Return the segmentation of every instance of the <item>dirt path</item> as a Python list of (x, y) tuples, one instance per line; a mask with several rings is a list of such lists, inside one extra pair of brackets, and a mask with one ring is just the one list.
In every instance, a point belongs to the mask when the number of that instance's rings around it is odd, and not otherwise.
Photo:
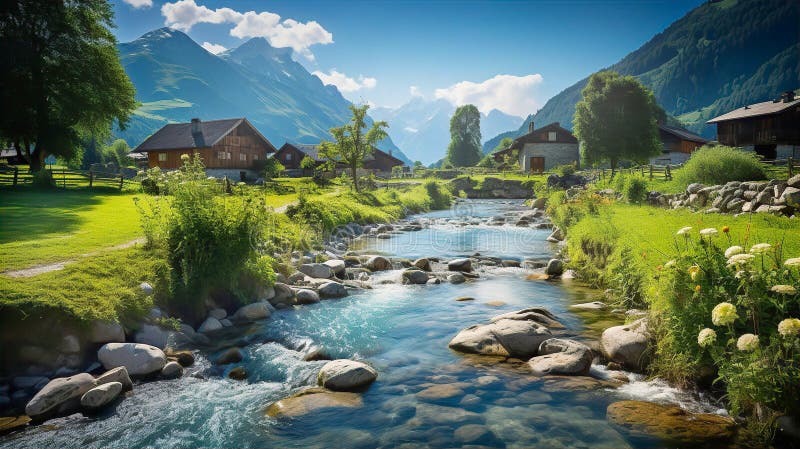
[(21, 278), (30, 277), (46, 273), (63, 269), (68, 264), (76, 261), (82, 258), (95, 256), (105, 252), (125, 249), (145, 242), (145, 238), (141, 237), (128, 242), (89, 253), (83, 254), (77, 258), (54, 263), (37, 265), (23, 269), (0, 272), (0, 275), (16, 278)]

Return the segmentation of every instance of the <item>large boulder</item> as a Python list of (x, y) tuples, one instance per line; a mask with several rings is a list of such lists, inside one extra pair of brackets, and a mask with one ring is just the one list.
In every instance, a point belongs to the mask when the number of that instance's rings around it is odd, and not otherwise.
[(91, 389), (81, 396), (80, 403), (82, 407), (91, 410), (95, 410), (103, 407), (111, 403), (119, 396), (122, 391), (123, 387), (120, 382), (110, 382), (98, 386)]
[(99, 376), (95, 379), (94, 384), (98, 386), (112, 382), (119, 382), (122, 386), (122, 391), (129, 391), (133, 389), (133, 384), (130, 378), (127, 370), (125, 366), (119, 366), (121, 367), (114, 368)]
[[(606, 416), (610, 425), (635, 443), (651, 445), (653, 444), (679, 447), (694, 446), (703, 446), (711, 442), (722, 443), (730, 439), (734, 435), (735, 423), (731, 418), (710, 414), (691, 413), (675, 405), (669, 405), (640, 401), (626, 401), (614, 402), (608, 406)], [(724, 443), (718, 447), (725, 447)]]
[(426, 258), (420, 258), (414, 261), (413, 261), (412, 265), (417, 268), (424, 271), (431, 271), (431, 269), (430, 260)]
[(312, 264), (304, 264), (299, 267), (298, 271), (310, 277), (315, 278), (322, 279), (326, 279), (331, 277), (333, 273), (330, 266), (319, 263), (314, 263)]
[(333, 259), (326, 261), (322, 264), (330, 268), (331, 272), (337, 276), (342, 274), (345, 272), (346, 266), (345, 261), (340, 259)]
[(276, 282), (273, 287), (275, 292), (274, 296), (268, 300), (270, 304), (276, 308), (286, 308), (296, 304), (294, 292), (291, 287), (283, 283)]
[(450, 348), (461, 352), (485, 355), (506, 356), (527, 360), (538, 353), (538, 349), (542, 342), (552, 337), (550, 331), (545, 327), (533, 321), (508, 319), (502, 319), (492, 323), (473, 325), (459, 332), (449, 343)]
[(125, 342), (125, 333), (123, 327), (118, 322), (102, 321), (97, 320), (91, 323), (89, 335), (89, 341), (93, 343)]
[(136, 343), (109, 343), (102, 346), (98, 352), (98, 358), (105, 368), (108, 369), (124, 366), (129, 374), (134, 376), (141, 375), (145, 375), (160, 371), (166, 363), (166, 357), (164, 353), (161, 349), (149, 345)]
[(320, 297), (324, 299), (331, 298), (340, 298), (349, 295), (344, 285), (340, 284), (341, 283), (331, 281), (326, 283), (322, 285), (318, 288), (318, 293)]
[(197, 332), (202, 333), (207, 333), (217, 331), (223, 329), (223, 324), (217, 319), (210, 316), (198, 327)]
[(171, 332), (160, 327), (160, 326), (149, 324), (144, 324), (139, 331), (135, 335), (133, 340), (137, 343), (141, 343), (151, 345), (163, 350), (167, 345), (170, 339)]
[(565, 326), (559, 322), (555, 316), (548, 310), (540, 307), (532, 307), (495, 316), (489, 320), (493, 323), (505, 319), (528, 321), (533, 321), (551, 329), (563, 329)]
[(463, 274), (459, 273), (452, 273), (447, 276), (447, 280), (452, 284), (460, 284), (465, 282), (466, 278)]
[(786, 189), (782, 192), (781, 199), (784, 200), (785, 204), (793, 208), (798, 209), (800, 208), (800, 188), (790, 187), (786, 187)]
[(617, 326), (606, 329), (601, 336), (601, 349), (606, 358), (610, 360), (618, 363), (631, 370), (642, 370), (646, 364), (645, 353), (647, 349), (648, 338), (647, 323), (646, 317), (627, 325)]
[(549, 260), (545, 269), (545, 274), (552, 276), (559, 276), (563, 273), (564, 269), (564, 265), (562, 260), (558, 259)]
[(363, 406), (363, 402), (360, 395), (355, 393), (329, 391), (322, 388), (311, 388), (302, 391), (294, 395), (276, 402), (272, 404), (266, 409), (265, 414), (270, 417), (277, 417), (296, 418), (304, 416), (314, 412), (341, 409), (348, 409), (359, 408)]
[(371, 256), (363, 265), (364, 267), (372, 271), (380, 271), (391, 270), (392, 266), (391, 262), (386, 257), (380, 256)]
[(589, 347), (577, 341), (566, 339), (547, 339), (540, 345), (538, 353), (539, 355), (529, 360), (528, 364), (534, 374), (541, 376), (546, 375), (587, 375), (590, 369), (593, 357), (592, 353)]
[(453, 271), (466, 272), (470, 272), (472, 268), (472, 263), (471, 259), (467, 258), (461, 258), (452, 260), (447, 263), (448, 270)]
[(161, 377), (168, 379), (173, 379), (181, 377), (183, 374), (183, 367), (176, 361), (170, 361), (162, 368), (161, 373)]
[(787, 182), (787, 186), (795, 188), (800, 189), (800, 174), (796, 175), (792, 176)]
[(35, 419), (50, 412), (57, 412), (59, 408), (72, 400), (79, 398), (95, 386), (93, 377), (87, 373), (81, 373), (70, 377), (53, 379), (46, 385), (29, 401), (25, 407), (25, 413), (32, 418)]
[(402, 272), (403, 282), (406, 284), (426, 284), (428, 280), (428, 276), (427, 273), (419, 269), (408, 269)]
[(370, 366), (360, 362), (346, 359), (340, 359), (331, 361), (325, 364), (319, 372), (317, 381), (320, 386), (336, 391), (351, 391), (363, 388), (377, 379), (377, 372)]
[(320, 299), (319, 295), (315, 291), (308, 289), (298, 289), (296, 292), (296, 299), (298, 304), (308, 304), (319, 303)]
[(267, 302), (256, 302), (241, 307), (236, 311), (232, 317), (232, 321), (243, 322), (250, 322), (269, 318), (271, 313)]

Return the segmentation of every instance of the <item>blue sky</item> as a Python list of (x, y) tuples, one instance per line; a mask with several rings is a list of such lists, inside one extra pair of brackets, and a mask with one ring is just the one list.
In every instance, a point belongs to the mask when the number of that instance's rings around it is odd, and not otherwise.
[(116, 17), (116, 35), (121, 42), (131, 41), (148, 31), (166, 25), (181, 29), (213, 52), (238, 46), (252, 36), (264, 36), (275, 46), (291, 46), (295, 52), (295, 59), (328, 84), (335, 84), (349, 100), (393, 107), (408, 101), (413, 95), (445, 99), (455, 104), (474, 103), (485, 113), (493, 107), (522, 117), (537, 110), (546, 100), (580, 79), (619, 60), (705, 0), (580, 1), (486, 0), (374, 0), (370, 1), (296, 0), (113, 0)]

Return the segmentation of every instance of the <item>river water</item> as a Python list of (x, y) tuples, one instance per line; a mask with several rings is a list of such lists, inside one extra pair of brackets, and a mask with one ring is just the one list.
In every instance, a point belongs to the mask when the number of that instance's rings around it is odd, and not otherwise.
[[(547, 307), (567, 326), (569, 334), (580, 339), (596, 339), (599, 327), (620, 323), (619, 319), (598, 311), (579, 316), (569, 310), (569, 305), (596, 299), (597, 292), (564, 283), (524, 280), (529, 271), (521, 268), (497, 268), (482, 272), (479, 280), (458, 285), (413, 286), (390, 284), (352, 293), (349, 297), (274, 313), (270, 319), (250, 329), (245, 336), (231, 336), (230, 344), (243, 344), (248, 381), (226, 379), (228, 367), (217, 367), (210, 362), (220, 351), (200, 354), (182, 379), (138, 384), (131, 395), (98, 416), (72, 415), (0, 439), (1, 447), (419, 447), (459, 447), (465, 444), (464, 435), (481, 435), (467, 443), (498, 447), (575, 447), (620, 448), (632, 446), (606, 423), (605, 409), (613, 401), (644, 396), (667, 402), (681, 402), (689, 408), (706, 408), (678, 390), (636, 379), (619, 390), (603, 384), (570, 388), (561, 382), (534, 378), (521, 366), (453, 353), (446, 345), (459, 330), (499, 314), (533, 306)], [(412, 258), (423, 256), (453, 257), (478, 253), (505, 258), (548, 258), (553, 248), (544, 240), (550, 231), (509, 225), (488, 226), (480, 219), (520, 208), (522, 204), (503, 201), (468, 201), (448, 210), (419, 215), (436, 223), (421, 231), (398, 234), (387, 240), (366, 240), (363, 251)], [(303, 362), (304, 351), (310, 346), (320, 346), (334, 358), (364, 359), (378, 370), (379, 378), (363, 395), (363, 407), (316, 412), (300, 418), (268, 418), (263, 413), (268, 405), (313, 382), (324, 361)], [(421, 398), (416, 393), (437, 383), (454, 385), (456, 395), (437, 399)], [(375, 276), (374, 282), (401, 276), (399, 270)], [(461, 296), (475, 297), (474, 301), (454, 301)], [(599, 367), (592, 372), (601, 378), (606, 371)]]

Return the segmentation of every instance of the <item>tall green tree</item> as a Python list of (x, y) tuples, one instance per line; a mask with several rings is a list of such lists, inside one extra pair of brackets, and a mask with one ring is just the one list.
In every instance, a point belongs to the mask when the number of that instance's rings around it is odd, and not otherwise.
[(451, 140), (449, 144), (445, 161), (455, 167), (462, 167), (473, 166), (479, 162), (482, 156), (481, 147), (480, 113), (476, 107), (470, 104), (458, 107), (451, 118), (450, 123), (450, 128)]
[(349, 105), (352, 115), (350, 122), (340, 127), (329, 129), (335, 142), (326, 141), (321, 143), (321, 155), (331, 161), (342, 163), (350, 169), (354, 188), (358, 193), (359, 189), (357, 169), (362, 166), (365, 158), (373, 153), (375, 146), (388, 135), (385, 129), (389, 127), (386, 121), (375, 121), (371, 126), (367, 128), (367, 112), (370, 106), (366, 104), (361, 106)]
[(82, 136), (107, 135), (112, 123), (124, 127), (136, 106), (134, 87), (120, 64), (115, 38), (109, 29), (114, 26), (112, 8), (106, 0), (12, 0), (0, 2), (0, 116), (0, 139), (13, 143), (29, 161), (32, 170), (39, 170), (48, 154), (70, 159), (80, 145)]
[(651, 91), (641, 84), (636, 78), (629, 76), (622, 76), (612, 71), (603, 71), (592, 75), (582, 93), (582, 99), (577, 104), (573, 121), (575, 134), (581, 143), (581, 156), (587, 164), (609, 161), (613, 174), (620, 160), (625, 159), (641, 162), (660, 153), (661, 147), (657, 124), (665, 119), (665, 113), (658, 105)]

